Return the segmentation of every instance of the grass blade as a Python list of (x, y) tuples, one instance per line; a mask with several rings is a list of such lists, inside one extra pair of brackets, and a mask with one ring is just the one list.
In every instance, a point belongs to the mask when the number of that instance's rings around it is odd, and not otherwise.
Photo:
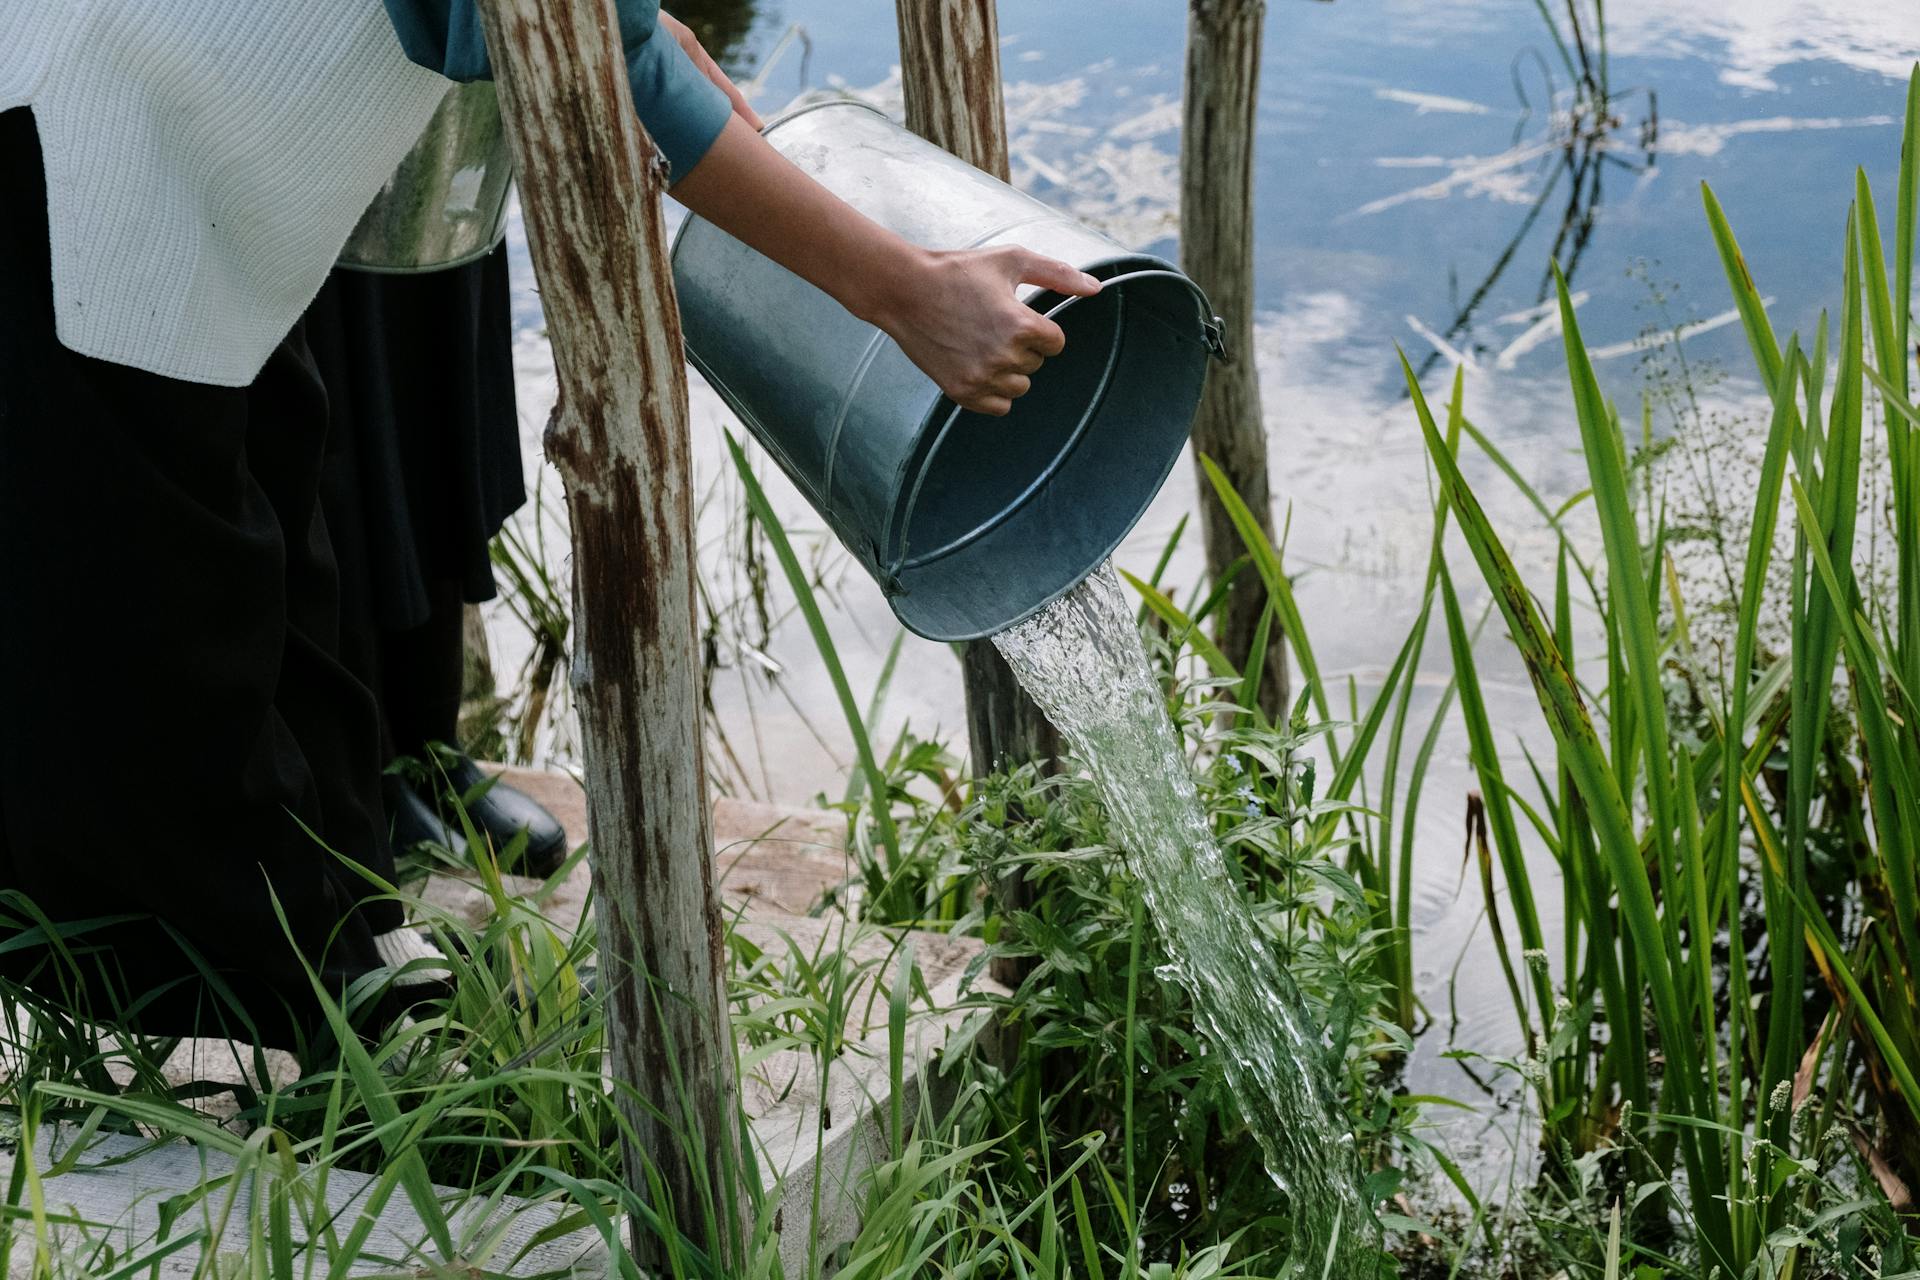
[(842, 709), (872, 801), (871, 807), (880, 842), (889, 856), (889, 874), (900, 864), (900, 841), (890, 805), (887, 781), (877, 762), (868, 733), (815, 594), (783, 528), (754, 473), (737, 438), (729, 431), (725, 440), (736, 469), (741, 478), (751, 512), (762, 527), (788, 581), (819, 652)]
[(1779, 346), (1761, 298), (1745, 260), (1719, 202), (1708, 185), (1703, 182), (1701, 188), (1703, 201), (1711, 232), (1720, 256), (1751, 349), (1764, 385), (1771, 387), (1775, 384), (1780, 366)]

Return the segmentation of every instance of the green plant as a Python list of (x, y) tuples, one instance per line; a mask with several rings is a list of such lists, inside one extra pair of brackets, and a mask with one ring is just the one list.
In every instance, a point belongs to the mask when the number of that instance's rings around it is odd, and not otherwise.
[[(1605, 0), (1564, 0), (1560, 15), (1545, 0), (1533, 0), (1553, 40), (1557, 54), (1583, 106), (1593, 114), (1604, 115), (1609, 101)], [(1561, 20), (1562, 13), (1565, 19), (1564, 29)]]
[[(1645, 1189), (1626, 1248), (1664, 1268), (1684, 1241), (1699, 1272), (1746, 1275), (1817, 1245), (1815, 1204), (1832, 1201), (1820, 1151), (1828, 1126), (1793, 1122), (1809, 1106), (1823, 1119), (1878, 1116), (1882, 1148), (1905, 1158), (1914, 1109), (1914, 866), (1920, 786), (1908, 661), (1920, 482), (1905, 398), (1907, 275), (1888, 288), (1870, 193), (1863, 180), (1847, 229), (1835, 376), (1827, 388), (1824, 330), (1809, 361), (1794, 338), (1778, 346), (1727, 224), (1709, 193), (1708, 212), (1773, 407), (1738, 605), (1733, 661), (1718, 677), (1725, 702), (1709, 708), (1713, 739), (1694, 753), (1672, 735), (1666, 675), (1700, 667), (1673, 582), (1663, 507), (1635, 487), (1626, 437), (1589, 364), (1564, 281), (1558, 281), (1563, 331), (1605, 574), (1594, 575), (1563, 549), (1549, 617), (1514, 567), (1407, 368), (1408, 385), (1441, 486), (1537, 690), (1555, 752), (1535, 810), (1495, 776), (1481, 735), (1472, 734), (1495, 835), (1522, 813), (1553, 851), (1571, 890), (1564, 1005), (1515, 996), (1534, 1051), (1522, 1068), (1534, 1083), (1562, 1177), (1609, 1145), (1625, 1149), (1624, 1174)], [(1889, 605), (1864, 596), (1852, 568), (1868, 380), (1887, 402), (1898, 593)], [(1780, 503), (1789, 490), (1796, 518), (1787, 667), (1759, 665), (1755, 642)], [(1739, 932), (1743, 884), (1757, 884), (1768, 942), (1764, 988), (1734, 951), (1720, 988), (1714, 947)], [(1591, 694), (1577, 674), (1572, 606), (1576, 578), (1599, 618), (1599, 689)], [(1911, 264), (1918, 75), (1896, 216), (1899, 261)], [(1853, 864), (1842, 901), (1824, 899), (1809, 872), (1812, 849), (1841, 847)], [(1809, 955), (1847, 1037), (1803, 1032)], [(1457, 608), (1448, 609), (1458, 679), (1468, 688), (1474, 660)], [(1784, 786), (1768, 789), (1760, 779), (1776, 749), (1786, 753)], [(1830, 689), (1840, 659), (1852, 698), (1836, 715)], [(1516, 903), (1528, 890), (1524, 864), (1502, 863)], [(1863, 360), (1868, 327), (1882, 359), (1877, 374)], [(1782, 1231), (1805, 1239), (1782, 1249)]]
[[(1166, 967), (1171, 959), (1151, 926), (1091, 781), (1073, 773), (1041, 776), (1030, 767), (976, 781), (975, 795), (959, 813), (929, 807), (907, 825), (933, 827), (930, 843), (957, 846), (974, 882), (985, 889), (1019, 868), (1032, 888), (1032, 902), (1012, 911), (982, 898), (973, 926), (995, 916), (995, 941), (974, 965), (980, 972), (998, 955), (1028, 961), (1017, 991), (983, 999), (1017, 1053), (994, 1074), (1001, 1083), (982, 1101), (995, 1115), (997, 1175), (1022, 1196), (1043, 1194), (1050, 1149), (1100, 1134), (1106, 1139), (1091, 1159), (1102, 1172), (1086, 1212), (1098, 1240), (1135, 1242), (1135, 1261), (1172, 1261), (1184, 1252), (1237, 1240), (1239, 1248), (1283, 1258), (1290, 1235), (1284, 1197), (1265, 1173), (1220, 1063), (1201, 1037), (1188, 994)], [(1340, 865), (1341, 841), (1324, 835), (1308, 745), (1321, 734), (1302, 720), (1276, 731), (1249, 726), (1200, 747), (1210, 685), (1173, 681), (1176, 717), (1195, 737), (1201, 790), (1248, 903), (1307, 994), (1369, 1159), (1391, 1167), (1398, 1133), (1412, 1112), (1382, 1096), (1383, 1046), (1406, 1042), (1372, 1013), (1380, 1005), (1370, 917), (1360, 888)], [(1387, 1171), (1375, 1189), (1389, 1188), (1398, 1175)]]
[[(995, 1013), (1004, 1057), (997, 1066), (968, 1058), (966, 1071), (991, 1073), (979, 1104), (994, 1116), (991, 1170), (1023, 1202), (1051, 1197), (1052, 1151), (1101, 1138), (1080, 1157), (1102, 1175), (1073, 1210), (1098, 1240), (1132, 1242), (1118, 1259), (1123, 1273), (1233, 1242), (1236, 1255), (1284, 1256), (1291, 1237), (1285, 1198), (1264, 1171), (1217, 1053), (1202, 1038), (1189, 996), (1166, 968), (1172, 959), (1150, 926), (1093, 782), (1078, 768), (1043, 776), (1031, 768), (973, 779), (962, 799), (939, 749), (905, 736), (883, 762), (874, 751), (805, 575), (735, 445), (735, 463), (835, 686), (862, 764), (857, 787), (850, 791), (860, 912), (868, 922), (980, 934), (991, 944), (973, 965), (976, 977), (1002, 956), (1026, 961), (1018, 991), (982, 1002)], [(1269, 726), (1258, 711), (1260, 670), (1226, 671), (1199, 626), (1150, 586), (1137, 584), (1166, 633), (1146, 635), (1215, 828), (1255, 917), (1308, 993), (1336, 1078), (1343, 1081), (1369, 1158), (1383, 1166), (1375, 1191), (1397, 1185), (1396, 1139), (1418, 1107), (1382, 1098), (1377, 1085), (1407, 1041), (1397, 1026), (1378, 1020), (1381, 932), (1365, 892), (1345, 868), (1353, 825), (1367, 818), (1351, 800), (1366, 751), (1385, 718), (1387, 698), (1358, 732), (1350, 763), (1321, 788), (1315, 747), (1335, 740), (1337, 725), (1313, 723), (1305, 697), (1288, 724)], [(1258, 550), (1278, 616), (1304, 634), (1273, 550)], [(995, 893), (1016, 872), (1032, 887), (1033, 901), (1012, 908)], [(1226, 489), (1229, 508), (1251, 525), (1243, 504)], [(1197, 677), (1187, 674), (1196, 653), (1207, 659)], [(1318, 682), (1309, 651), (1301, 669)]]
[(501, 529), (488, 548), (495, 573), (504, 581), (503, 606), (528, 635), (531, 645), (512, 686), (520, 693), (516, 706), (511, 698), (502, 706), (499, 739), (512, 763), (531, 763), (540, 751), (542, 730), (563, 719), (565, 683), (561, 678), (567, 660), (571, 615), (568, 592), (551, 570), (552, 557), (548, 544), (544, 484), (535, 488), (533, 508)]

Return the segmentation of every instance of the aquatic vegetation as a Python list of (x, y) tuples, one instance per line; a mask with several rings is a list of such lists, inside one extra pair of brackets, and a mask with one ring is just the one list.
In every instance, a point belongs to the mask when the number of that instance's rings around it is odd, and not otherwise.
[[(1642, 1202), (1639, 1227), (1662, 1254), (1678, 1229), (1704, 1268), (1745, 1275), (1804, 1209), (1832, 1125), (1852, 1126), (1871, 1172), (1889, 1196), (1905, 1193), (1897, 1167), (1911, 1168), (1916, 1099), (1914, 852), (1920, 845), (1920, 756), (1911, 691), (1920, 594), (1920, 481), (1905, 387), (1920, 73), (1916, 76), (1896, 216), (1896, 271), (1889, 287), (1873, 200), (1863, 178), (1847, 224), (1832, 385), (1824, 321), (1808, 358), (1797, 335), (1778, 343), (1724, 214), (1707, 191), (1707, 211), (1772, 408), (1740, 592), (1733, 654), (1702, 654), (1691, 642), (1684, 609), (1660, 610), (1674, 583), (1662, 506), (1637, 500), (1621, 420), (1595, 381), (1563, 279), (1558, 289), (1574, 401), (1604, 556), (1594, 567), (1563, 547), (1548, 614), (1518, 574), (1408, 370), (1408, 384), (1443, 491), (1533, 681), (1555, 752), (1534, 770), (1539, 796), (1531, 805), (1478, 759), (1494, 829), (1516, 829), (1522, 813), (1560, 862), (1569, 898), (1561, 986), (1533, 997), (1514, 985), (1551, 1154), (1565, 1164), (1608, 1145), (1628, 1147), (1630, 1175), (1665, 1191)], [(1865, 413), (1875, 391), (1887, 413), (1896, 589), (1890, 601), (1864, 596), (1853, 569)], [(1708, 708), (1713, 738), (1692, 751), (1671, 734), (1667, 679), (1717, 662), (1725, 700)], [(1756, 640), (1779, 519), (1794, 521), (1788, 651), (1762, 666)], [(1584, 687), (1573, 619), (1576, 596), (1602, 620), (1597, 689)], [(1742, 908), (1759, 899), (1766, 964), (1748, 970)], [(1514, 903), (1532, 893), (1523, 863), (1502, 859)], [(1845, 866), (1837, 887), (1813, 869), (1821, 856)], [(1471, 676), (1472, 651), (1456, 643), (1457, 677)], [(1850, 697), (1834, 707), (1836, 661)], [(1879, 369), (1865, 361), (1870, 329)]]

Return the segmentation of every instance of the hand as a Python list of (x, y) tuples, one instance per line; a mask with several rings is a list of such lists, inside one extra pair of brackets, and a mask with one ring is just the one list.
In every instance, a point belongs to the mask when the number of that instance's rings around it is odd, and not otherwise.
[(920, 252), (914, 269), (892, 279), (876, 301), (859, 308), (864, 317), (891, 335), (917, 367), (928, 374), (948, 397), (966, 409), (993, 416), (1006, 416), (1014, 399), (1028, 392), (1031, 377), (1045, 359), (1063, 350), (1066, 338), (1059, 326), (1016, 298), (1015, 287), (1025, 282), (1082, 298), (1099, 293), (1101, 282), (1067, 264), (1015, 246), (975, 250)]
[(674, 183), (671, 193), (689, 209), (834, 297), (854, 314), (886, 331), (945, 394), (967, 409), (995, 416), (1006, 415), (1042, 361), (1065, 347), (1060, 327), (1017, 300), (1015, 286), (1030, 282), (1068, 295), (1089, 296), (1099, 292), (1100, 282), (1068, 265), (1017, 247), (934, 252), (912, 244), (854, 211), (780, 155), (742, 116), (735, 115), (702, 160)]
[(699, 70), (728, 96), (736, 113), (757, 132), (763, 128), (763, 122), (739, 89), (706, 51), (692, 31), (683, 23), (663, 11), (658, 14), (658, 22), (661, 29), (671, 35), (689, 56)]

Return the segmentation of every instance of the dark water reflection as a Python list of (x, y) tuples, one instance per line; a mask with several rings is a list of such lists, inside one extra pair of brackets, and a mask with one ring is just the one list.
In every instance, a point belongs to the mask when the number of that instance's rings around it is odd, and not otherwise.
[(757, 0), (677, 0), (666, 8), (674, 16), (686, 24), (699, 38), (703, 46), (730, 76), (736, 79), (752, 75), (762, 51), (761, 42), (752, 38), (759, 32), (779, 24), (778, 4), (762, 4)]

